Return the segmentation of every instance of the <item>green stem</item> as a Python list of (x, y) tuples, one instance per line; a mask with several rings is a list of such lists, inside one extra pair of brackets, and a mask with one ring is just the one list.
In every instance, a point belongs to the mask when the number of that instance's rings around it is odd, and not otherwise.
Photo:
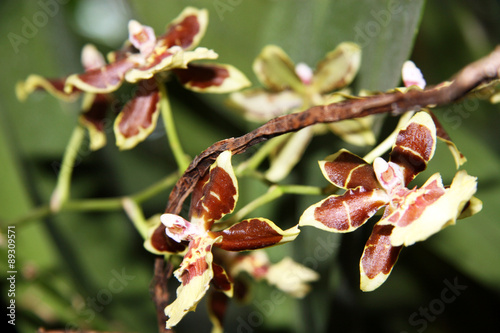
[[(106, 211), (119, 210), (123, 208), (123, 197), (116, 197), (112, 198), (88, 199), (67, 200), (59, 211)], [(146, 201), (160, 193), (166, 189), (174, 185), (178, 178), (178, 173), (173, 173), (139, 192), (127, 197), (139, 204)], [(18, 226), (34, 220), (46, 217), (56, 212), (46, 205), (44, 205), (34, 209), (22, 217), (5, 224), (6, 225), (14, 225)]]
[(141, 208), (138, 203), (129, 197), (124, 197), (122, 201), (123, 208), (143, 239), (146, 239), (148, 234), (148, 225), (143, 212)]
[(74, 165), (85, 136), (85, 129), (79, 125), (74, 129), (65, 151), (64, 154), (60, 171), (58, 177), (57, 184), (52, 194), (50, 202), (50, 207), (53, 212), (59, 211), (69, 197), (71, 182), (71, 178)]
[(172, 112), (168, 98), (167, 92), (166, 88), (164, 84), (159, 82), (158, 84), (160, 93), (160, 108), (165, 127), (167, 137), (175, 159), (179, 168), (179, 171), (182, 172), (188, 167), (190, 163), (189, 159), (183, 150), (174, 124)]

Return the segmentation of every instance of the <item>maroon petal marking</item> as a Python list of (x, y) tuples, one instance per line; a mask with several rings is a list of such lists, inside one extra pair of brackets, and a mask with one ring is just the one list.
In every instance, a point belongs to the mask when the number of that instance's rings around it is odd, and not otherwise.
[(215, 288), (221, 291), (226, 292), (227, 292), (232, 290), (232, 282), (230, 278), (222, 266), (212, 263), (212, 267), (214, 274), (212, 281), (211, 281)]
[(152, 235), (150, 240), (152, 245), (156, 250), (160, 252), (171, 253), (176, 253), (183, 252), (187, 246), (185, 242), (178, 243), (167, 236), (165, 232), (165, 226), (161, 223), (154, 231)]
[(135, 96), (125, 106), (120, 115), (118, 125), (118, 129), (121, 135), (125, 138), (130, 138), (139, 134), (142, 129), (149, 129), (153, 124), (155, 113), (159, 112), (159, 91), (155, 79), (140, 81)]
[(379, 187), (379, 185), (372, 166), (367, 163), (361, 158), (353, 154), (346, 150), (341, 150), (338, 154), (333, 155), (322, 164), (322, 168), (326, 177), (336, 186), (347, 189), (353, 189), (359, 186), (362, 186), (368, 190), (374, 189)]
[(209, 232), (214, 237), (223, 236), (222, 241), (218, 243), (214, 244), (214, 246), (230, 251), (239, 251), (259, 249), (275, 245), (281, 242), (284, 238), (283, 231), (279, 232), (277, 227), (270, 224), (268, 219), (254, 218), (242, 221), (225, 230), (216, 232)]
[(212, 65), (195, 65), (189, 64), (186, 69), (174, 69), (173, 71), (177, 76), (181, 84), (185, 85), (188, 84), (193, 87), (201, 89), (205, 89), (212, 86), (221, 86), (225, 79), (229, 77), (229, 71), (222, 66)]
[(380, 274), (388, 275), (391, 271), (397, 260), (402, 247), (403, 246), (394, 247), (391, 245), (390, 238), (394, 226), (390, 225), (378, 225), (376, 224), (373, 229), (372, 233), (366, 244), (361, 260), (360, 264), (364, 273), (369, 279), (373, 279)]
[(82, 74), (75, 74), (68, 77), (65, 86), (65, 91), (69, 92), (73, 91), (74, 87), (84, 91), (96, 93), (105, 93), (115, 91), (122, 84), (126, 72), (138, 65), (129, 58), (124, 58), (109, 64), (104, 67), (99, 68), (88, 71)]
[(407, 184), (419, 173), (426, 169), (427, 163), (431, 158), (435, 147), (435, 137), (428, 127), (414, 122), (409, 124), (407, 128), (399, 132), (397, 139), (392, 151), (390, 160), (403, 168), (405, 176), (405, 184)]
[[(237, 198), (237, 184), (236, 179), (232, 173), (231, 164), (227, 160), (221, 161), (218, 157), (217, 161), (210, 170), (208, 180), (198, 184), (196, 193), (193, 194), (193, 198), (198, 200), (192, 201), (191, 214), (192, 220), (197, 219), (203, 220), (205, 225), (205, 230), (209, 229), (213, 223), (232, 211), (235, 206)], [(230, 151), (222, 157), (230, 159)]]
[(164, 45), (168, 48), (175, 45), (182, 47), (184, 49), (188, 49), (192, 45), (194, 40), (196, 36), (200, 30), (200, 24), (196, 15), (188, 15), (178, 23), (169, 25), (167, 32), (163, 35), (158, 38), (158, 39), (163, 41)]
[(349, 190), (341, 196), (333, 195), (323, 201), (321, 205), (314, 208), (314, 219), (330, 229), (340, 232), (350, 232), (362, 225), (382, 207), (388, 203), (384, 198), (384, 196), (380, 196), (381, 191), (375, 190), (365, 190), (362, 186), (353, 190)]
[(110, 96), (106, 94), (96, 94), (93, 101), (88, 110), (84, 111), (81, 115), (84, 119), (86, 123), (92, 124), (95, 130), (104, 133), (105, 128), (105, 121), (108, 110), (110, 106)]

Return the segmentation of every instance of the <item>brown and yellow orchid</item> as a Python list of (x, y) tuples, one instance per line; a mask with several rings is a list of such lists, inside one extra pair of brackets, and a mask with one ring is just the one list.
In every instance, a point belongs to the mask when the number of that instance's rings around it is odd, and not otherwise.
[(434, 154), (436, 142), (436, 129), (431, 117), (427, 112), (418, 112), (410, 121), (407, 126), (400, 130), (393, 148), (388, 162), (378, 157), (371, 166), (361, 158), (346, 150), (342, 150), (319, 163), (324, 176), (333, 184), (347, 191), (341, 195), (332, 195), (307, 209), (300, 218), (299, 226), (312, 226), (332, 232), (350, 232), (361, 226), (381, 208), (385, 207), (382, 217), (375, 225), (366, 245), (360, 262), (361, 288), (364, 292), (376, 289), (386, 280), (394, 265), (403, 246), (407, 246), (426, 239), (448, 225), (454, 224), (457, 218), (468, 216), (481, 210), (481, 202), (472, 196), (476, 191), (476, 178), (468, 175), (465, 171), (458, 171), (449, 187), (444, 187), (439, 173), (434, 174), (419, 188), (408, 189), (407, 186), (414, 177), (427, 168), (427, 164)]
[[(361, 50), (359, 46), (350, 42), (345, 42), (340, 44), (320, 61), (314, 71), (305, 63), (294, 64), (287, 54), (280, 48), (274, 45), (269, 45), (264, 48), (253, 63), (253, 69), (263, 88), (250, 89), (230, 94), (229, 103), (242, 111), (244, 116), (250, 121), (264, 122), (281, 115), (304, 110), (312, 106), (329, 104), (343, 100), (348, 91), (344, 89), (353, 81), (359, 69), (361, 60)], [(313, 129), (307, 128), (291, 135), (286, 144), (274, 160), (266, 176), (270, 181), (278, 181), (285, 177), (293, 166), (297, 163), (315, 132), (323, 132), (326, 126), (343, 140), (356, 145), (371, 145), (375, 144), (375, 138), (371, 130), (372, 118), (345, 120), (339, 123), (317, 126)]]
[[(160, 100), (163, 96), (159, 87), (161, 79), (157, 74), (166, 72), (174, 74), (185, 87), (198, 92), (221, 93), (231, 92), (246, 87), (250, 84), (246, 77), (233, 66), (224, 64), (192, 64), (194, 60), (215, 59), (219, 56), (212, 50), (202, 47), (196, 47), (205, 33), (208, 22), (208, 11), (188, 7), (168, 25), (166, 33), (156, 38), (153, 29), (134, 20), (129, 21), (129, 38), (122, 49), (111, 53), (107, 56), (110, 63), (106, 64), (102, 56), (94, 58), (100, 61), (91, 67), (85, 66), (85, 72), (81, 74), (74, 74), (65, 78), (53, 80), (31, 75), (25, 82), (18, 85), (18, 96), (24, 97), (37, 89), (43, 89), (64, 100), (73, 99), (80, 92), (90, 93), (94, 96), (104, 96), (115, 91), (125, 82), (138, 84), (135, 95), (128, 101), (113, 123), (117, 146), (122, 149), (131, 149), (150, 135), (156, 126), (160, 108)], [(101, 147), (105, 144), (104, 128), (95, 126), (90, 130), (92, 146), (95, 150)], [(104, 116), (102, 111), (99, 115), (93, 113), (91, 119)], [(101, 97), (94, 100), (100, 101)]]
[(190, 221), (173, 214), (162, 214), (161, 219), (168, 237), (176, 242), (189, 242), (188, 249), (179, 268), (174, 274), (181, 284), (177, 290), (177, 299), (165, 308), (165, 313), (169, 318), (166, 325), (168, 329), (177, 324), (187, 312), (194, 311), (198, 303), (205, 294), (211, 283), (218, 289), (231, 296), (233, 291), (230, 279), (222, 266), (216, 264), (213, 259), (212, 248), (216, 247), (229, 251), (239, 251), (259, 249), (291, 241), (295, 239), (299, 233), (298, 225), (286, 230), (282, 230), (271, 221), (264, 218), (249, 218), (222, 230), (212, 231), (214, 224), (227, 214), (233, 211), (238, 198), (238, 185), (231, 163), (231, 151), (225, 151), (219, 155), (207, 175), (198, 182), (192, 194), (190, 212)]

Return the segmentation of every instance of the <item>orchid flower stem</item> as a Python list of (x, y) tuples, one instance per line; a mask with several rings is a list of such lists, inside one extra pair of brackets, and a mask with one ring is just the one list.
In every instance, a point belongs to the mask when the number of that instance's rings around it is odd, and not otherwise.
[(233, 224), (233, 223), (241, 220), (254, 210), (261, 206), (273, 201), (285, 194), (313, 195), (322, 195), (324, 191), (322, 188), (313, 186), (293, 185), (274, 185), (269, 188), (267, 192), (256, 199), (252, 201), (240, 209), (227, 221), (225, 223)]
[(175, 127), (173, 119), (172, 112), (168, 98), (166, 87), (163, 83), (158, 83), (160, 94), (160, 108), (162, 117), (164, 122), (166, 133), (168, 140), (176, 161), (180, 172), (186, 170), (190, 163), (189, 159), (183, 150)]
[(50, 204), (50, 209), (54, 212), (59, 211), (68, 199), (70, 194), (71, 178), (74, 166), (84, 139), (85, 137), (85, 131), (82, 126), (78, 125), (74, 129), (64, 154), (58, 177), (56, 186), (52, 194)]
[[(60, 211), (113, 211), (123, 209), (123, 197), (110, 197), (112, 198), (88, 199), (81, 199), (67, 200), (60, 209)], [(128, 200), (132, 200), (137, 204), (144, 202), (160, 193), (168, 188), (173, 186), (178, 178), (178, 173), (173, 173), (144, 189), (134, 194), (127, 196)], [(49, 206), (41, 206), (34, 209), (24, 216), (10, 222), (9, 225), (14, 225), (18, 226), (53, 214), (55, 211), (51, 210)]]
[(141, 207), (139, 206), (137, 202), (129, 197), (126, 197), (122, 199), (123, 208), (139, 233), (143, 239), (147, 239), (148, 229), (148, 225)]
[(409, 121), (415, 112), (416, 111), (412, 111), (403, 114), (400, 119), (394, 131), (382, 142), (376, 147), (372, 150), (366, 155), (362, 158), (368, 163), (372, 163), (376, 157), (379, 157), (389, 150), (393, 145), (399, 132)]

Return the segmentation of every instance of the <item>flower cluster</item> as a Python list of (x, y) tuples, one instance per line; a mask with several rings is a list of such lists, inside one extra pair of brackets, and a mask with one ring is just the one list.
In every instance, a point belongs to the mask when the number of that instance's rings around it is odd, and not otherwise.
[(57, 97), (66, 100), (74, 100), (81, 92), (86, 94), (80, 122), (89, 129), (92, 150), (102, 148), (106, 141), (104, 127), (107, 110), (111, 100), (111, 93), (115, 92), (125, 82), (137, 84), (136, 92), (119, 113), (114, 122), (114, 131), (118, 147), (122, 149), (131, 149), (150, 135), (156, 126), (160, 108), (162, 74), (169, 73), (175, 75), (184, 87), (198, 92), (225, 93), (241, 89), (250, 84), (246, 77), (232, 65), (208, 63), (192, 63), (196, 60), (210, 60), (219, 57), (214, 51), (203, 47), (196, 47), (205, 33), (208, 22), (208, 11), (188, 7), (168, 25), (166, 33), (156, 37), (153, 29), (134, 20), (128, 22), (129, 37), (122, 49), (109, 53), (107, 64), (103, 56), (92, 46), (83, 47), (82, 58), (85, 72), (55, 79), (46, 79), (38, 75), (30, 75), (26, 81), (18, 84), (16, 89), (18, 97), (22, 100), (35, 90), (45, 90)]

